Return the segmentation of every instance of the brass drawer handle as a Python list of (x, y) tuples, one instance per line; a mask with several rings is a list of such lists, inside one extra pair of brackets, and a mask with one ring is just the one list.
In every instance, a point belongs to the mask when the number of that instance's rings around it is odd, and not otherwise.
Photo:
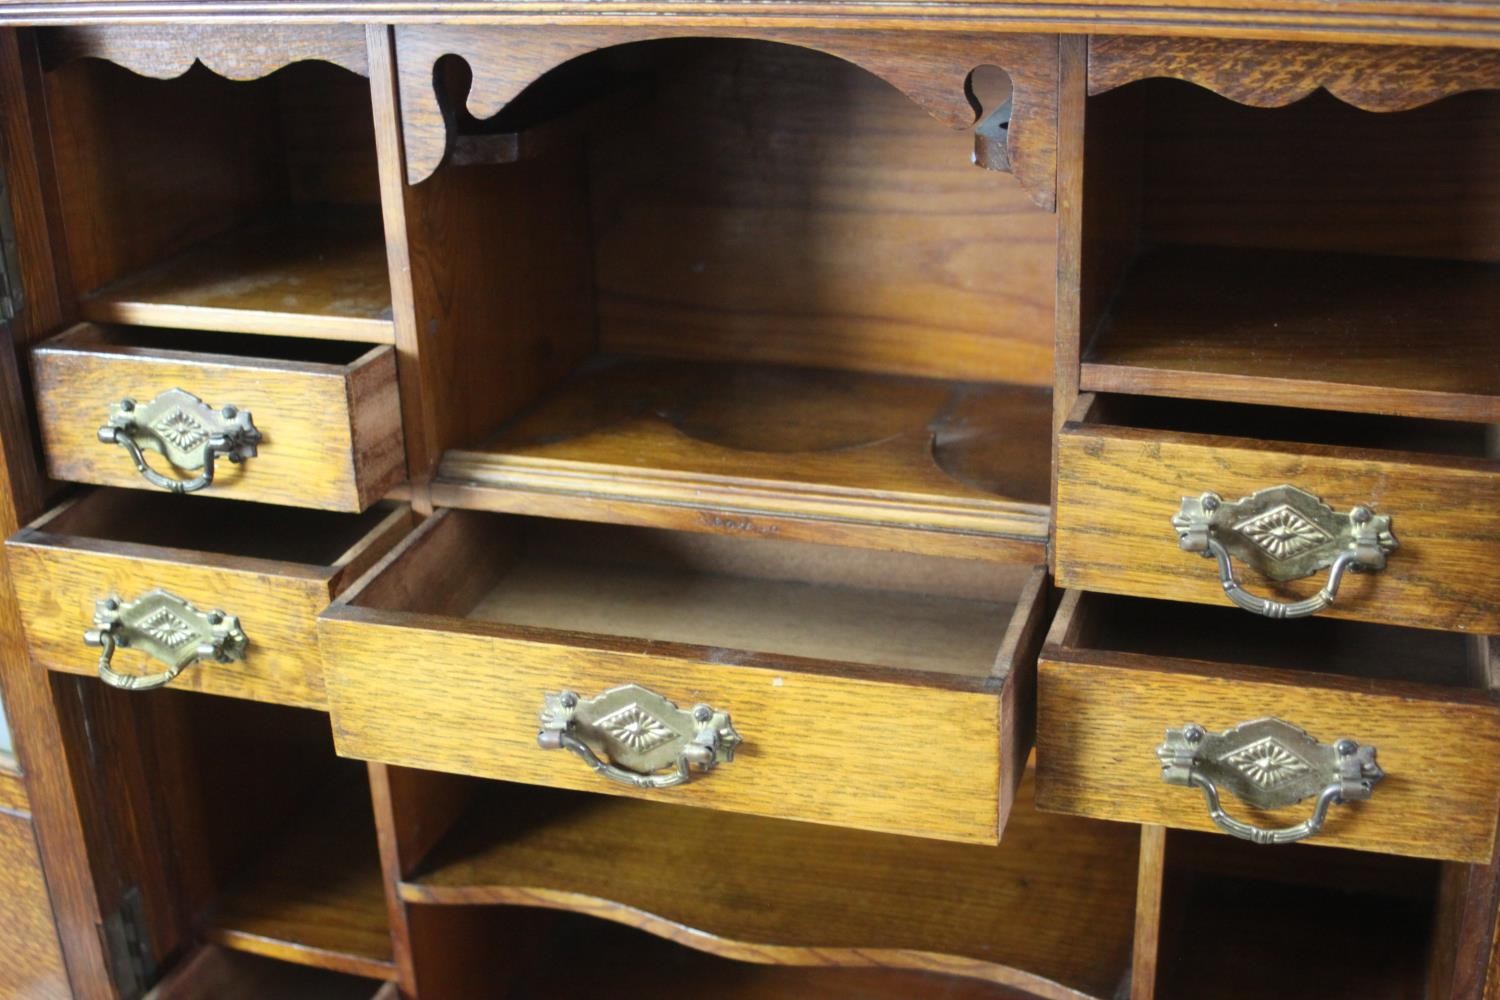
[[(143, 406), (128, 398), (112, 405), (108, 422), (97, 431), (100, 442), (124, 446), (140, 474), (154, 486), (176, 493), (196, 492), (210, 486), (214, 479), (216, 458), (223, 457), (236, 464), (256, 456), (262, 436), (253, 423), (250, 412), (228, 405), (215, 409), (191, 393), (174, 387)], [(194, 479), (171, 478), (152, 469), (146, 461), (144, 450), (159, 452), (174, 466), (187, 471), (202, 470)]]
[(741, 739), (727, 714), (701, 704), (686, 712), (664, 697), (633, 683), (609, 690), (591, 699), (582, 699), (572, 691), (545, 694), (538, 743), (543, 749), (568, 749), (579, 757), (594, 771), (611, 780), (638, 788), (667, 788), (689, 781), (693, 767), (707, 772), (719, 764), (731, 762)]
[[(242, 659), (248, 642), (237, 617), (219, 611), (203, 612), (185, 600), (162, 589), (155, 589), (125, 604), (113, 596), (97, 602), (93, 628), (84, 634), (85, 644), (101, 649), (98, 669), (100, 678), (114, 687), (127, 690), (146, 690), (167, 685), (190, 664), (200, 660), (225, 663)], [(167, 665), (165, 671), (144, 675), (122, 674), (113, 669), (110, 662), (116, 648), (136, 648)]]
[[(1345, 739), (1323, 745), (1305, 731), (1277, 718), (1262, 718), (1214, 735), (1195, 723), (1166, 731), (1166, 741), (1155, 749), (1165, 783), (1201, 789), (1211, 818), (1220, 829), (1235, 837), (1260, 844), (1284, 844), (1310, 837), (1322, 828), (1330, 805), (1371, 798), (1374, 787), (1385, 775), (1376, 762), (1376, 748)], [(1227, 788), (1255, 809), (1271, 809), (1290, 805), (1316, 795), (1313, 814), (1301, 824), (1278, 829), (1261, 828), (1229, 817), (1220, 804), (1220, 787)]]
[[(1231, 503), (1212, 492), (1182, 499), (1180, 511), (1171, 519), (1182, 549), (1217, 561), (1221, 585), (1232, 603), (1248, 611), (1274, 619), (1306, 617), (1332, 605), (1346, 570), (1373, 571), (1385, 568), (1387, 553), (1398, 548), (1388, 515), (1376, 515), (1366, 506), (1357, 506), (1343, 516), (1314, 496), (1292, 485), (1280, 485)], [(1280, 602), (1256, 596), (1243, 589), (1234, 572), (1231, 556), (1238, 556), (1272, 580), (1287, 581), (1307, 576), (1329, 567), (1328, 583), (1314, 596), (1295, 602)]]

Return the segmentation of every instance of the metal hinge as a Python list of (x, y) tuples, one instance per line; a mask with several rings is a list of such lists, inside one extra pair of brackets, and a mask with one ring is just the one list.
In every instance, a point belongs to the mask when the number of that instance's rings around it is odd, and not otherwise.
[(119, 996), (128, 1000), (142, 996), (154, 977), (154, 965), (151, 958), (142, 894), (136, 886), (130, 886), (122, 894), (118, 908), (104, 919), (101, 928), (110, 974)]
[(8, 182), (2, 166), (0, 166), (0, 322), (7, 322), (15, 317), (24, 305), (20, 276), (17, 241)]

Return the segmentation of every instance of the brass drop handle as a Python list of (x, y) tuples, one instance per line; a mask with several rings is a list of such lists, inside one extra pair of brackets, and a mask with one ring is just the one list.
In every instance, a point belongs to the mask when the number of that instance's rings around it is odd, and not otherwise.
[[(1212, 492), (1182, 498), (1180, 510), (1172, 519), (1182, 549), (1217, 561), (1221, 586), (1232, 603), (1252, 613), (1275, 619), (1305, 617), (1323, 610), (1333, 603), (1346, 570), (1373, 571), (1385, 568), (1387, 553), (1399, 547), (1387, 515), (1377, 515), (1361, 504), (1342, 516), (1312, 494), (1288, 484), (1260, 491), (1231, 504)], [(1236, 555), (1273, 580), (1284, 581), (1301, 578), (1328, 567), (1329, 578), (1317, 595), (1295, 602), (1280, 602), (1248, 593), (1236, 577), (1232, 557)]]
[[(1258, 844), (1284, 844), (1304, 839), (1321, 831), (1331, 805), (1371, 798), (1374, 787), (1385, 775), (1376, 762), (1376, 748), (1345, 739), (1323, 745), (1305, 731), (1280, 719), (1264, 718), (1215, 734), (1194, 723), (1166, 731), (1166, 741), (1155, 749), (1165, 783), (1201, 789), (1211, 819), (1225, 833)], [(1307, 820), (1292, 826), (1268, 830), (1230, 817), (1221, 805), (1220, 788), (1227, 788), (1255, 809), (1270, 809), (1286, 806), (1316, 795), (1313, 813)]]
[(568, 749), (604, 778), (638, 788), (661, 789), (689, 781), (694, 770), (705, 772), (732, 761), (741, 739), (727, 714), (702, 703), (686, 712), (664, 697), (639, 685), (627, 684), (586, 700), (571, 691), (545, 694), (537, 742), (542, 749)]
[[(169, 684), (189, 665), (200, 660), (225, 663), (243, 659), (248, 640), (237, 618), (220, 611), (203, 612), (182, 598), (161, 589), (155, 589), (128, 603), (111, 596), (96, 602), (94, 627), (84, 633), (85, 644), (101, 649), (98, 667), (99, 677), (112, 686), (126, 690), (148, 690)], [(117, 648), (136, 648), (166, 665), (166, 669), (152, 674), (124, 674), (113, 669), (111, 660)]]
[[(262, 438), (249, 413), (234, 406), (212, 407), (196, 396), (177, 387), (162, 393), (144, 406), (129, 397), (111, 406), (108, 422), (99, 428), (98, 437), (102, 443), (121, 445), (127, 451), (140, 474), (151, 484), (174, 493), (189, 493), (204, 489), (213, 484), (217, 457), (237, 464), (255, 456)], [(175, 467), (188, 471), (203, 470), (192, 479), (178, 479), (157, 472), (146, 462), (145, 450), (156, 451)]]

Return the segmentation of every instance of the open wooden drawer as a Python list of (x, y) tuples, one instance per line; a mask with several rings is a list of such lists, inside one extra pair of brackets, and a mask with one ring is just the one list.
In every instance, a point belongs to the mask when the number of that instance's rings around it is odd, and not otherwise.
[[(1500, 634), (1500, 534), (1495, 525), (1495, 504), (1500, 495), (1500, 461), (1490, 449), (1484, 425), (1158, 399), (1084, 395), (1059, 435), (1055, 564), (1056, 581), (1062, 587), (1215, 604), (1228, 604), (1221, 563), (1194, 554), (1210, 543), (1223, 545), (1240, 586), (1233, 595), (1254, 604), (1263, 599), (1281, 604), (1260, 612), (1278, 618), (1292, 602), (1316, 601), (1329, 581), (1332, 558), (1353, 552), (1349, 535), (1360, 507), (1369, 513), (1367, 551), (1340, 580), (1334, 603), (1316, 611), (1321, 615), (1483, 634)], [(1219, 498), (1211, 531), (1194, 539), (1195, 506), (1210, 492)]]
[[(455, 510), (435, 514), (321, 617), (319, 626), (336, 743), (341, 754), (393, 764), (575, 789), (630, 794), (733, 811), (954, 840), (997, 841), (1029, 751), (1033, 670), (1049, 593), (1040, 568), (648, 529), (529, 519)], [(539, 713), (547, 708), (544, 736), (554, 749), (539, 748)], [(713, 760), (710, 772), (688, 764)]]
[[(357, 516), (238, 502), (204, 504), (189, 497), (103, 488), (85, 491), (23, 529), (4, 544), (32, 660), (47, 669), (90, 675), (97, 673), (101, 651), (85, 645), (85, 632), (100, 632), (101, 602), (115, 600), (120, 621), (107, 630), (125, 636), (111, 655), (110, 668), (126, 678), (158, 675), (171, 665), (160, 658), (183, 659), (182, 672), (169, 682), (175, 687), (289, 705), (322, 708), (325, 704), (314, 616), (409, 530), (412, 516), (406, 504), (383, 503)], [(192, 612), (221, 613), (237, 625), (244, 640), (228, 661), (195, 664), (199, 621)]]
[(404, 478), (405, 459), (393, 347), (344, 342), (80, 324), (37, 347), (32, 356), (39, 424), (49, 474), (57, 479), (103, 485), (167, 490), (342, 511), (363, 511)]
[[(1491, 857), (1500, 807), (1500, 708), (1486, 688), (1492, 665), (1485, 644), (1459, 635), (1322, 618), (1275, 622), (1221, 609), (1069, 591), (1065, 597), (1041, 655), (1038, 704), (1037, 803), (1043, 809), (1121, 821), (1214, 831), (1202, 788), (1170, 783), (1173, 731), (1201, 727), (1192, 771), (1215, 783), (1229, 818), (1267, 829), (1294, 827), (1313, 815), (1316, 796), (1334, 780), (1327, 769), (1343, 739), (1374, 750), (1368, 798), (1329, 805), (1326, 821), (1306, 842), (1444, 860), (1486, 864)], [(1257, 810), (1243, 800), (1251, 796), (1307, 795), (1295, 804)], [(1296, 734), (1258, 723), (1269, 717), (1303, 730), (1322, 745), (1312, 749)], [(1223, 740), (1219, 734), (1256, 722)]]

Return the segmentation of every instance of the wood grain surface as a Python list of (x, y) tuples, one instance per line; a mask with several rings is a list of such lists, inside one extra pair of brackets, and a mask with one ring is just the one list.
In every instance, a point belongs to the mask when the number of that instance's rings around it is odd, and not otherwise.
[(1493, 337), (1494, 316), (1500, 313), (1500, 265), (1398, 258), (1164, 246), (1150, 250), (1135, 262), (1082, 362), (1080, 381), (1083, 391), (1122, 392), (1489, 423), (1500, 422), (1500, 338)]
[(1185, 80), (1210, 89), (1237, 102), (1258, 107), (1280, 107), (1298, 101), (1321, 87), (1347, 103), (1369, 111), (1386, 112), (1414, 108), (1466, 90), (1500, 88), (1500, 53), (1484, 50), (1441, 50), (1405, 47), (1305, 44), (1293, 42), (1244, 41), (1214, 38), (1178, 39), (1093, 36), (1089, 44), (1089, 94), (1098, 94), (1142, 78), (1163, 77)]
[[(1324, 829), (1306, 843), (1467, 862), (1488, 861), (1494, 846), (1500, 798), (1500, 708), (1486, 692), (1405, 681), (1325, 674), (1241, 664), (1230, 644), (1222, 660), (1210, 661), (1122, 652), (1080, 636), (1101, 597), (1071, 592), (1065, 599), (1041, 657), (1038, 708), (1038, 805), (1044, 809), (1116, 820), (1215, 831), (1199, 790), (1163, 784), (1154, 751), (1167, 729), (1194, 722), (1215, 733), (1269, 715), (1293, 723), (1324, 743), (1347, 737), (1375, 747), (1386, 775), (1369, 801), (1333, 806)], [(1294, 826), (1310, 813), (1310, 802), (1262, 812), (1226, 795), (1225, 807), (1234, 817), (1266, 827)]]
[(593, 50), (623, 43), (691, 34), (751, 37), (814, 48), (850, 61), (887, 80), (951, 129), (971, 128), (976, 122), (975, 110), (965, 93), (966, 80), (977, 65), (998, 65), (1010, 75), (1016, 97), (1008, 134), (1010, 167), (1037, 205), (1050, 210), (1055, 205), (1057, 36), (994, 34), (933, 34), (919, 48), (904, 44), (898, 36), (864, 30), (818, 30), (688, 27), (662, 21), (648, 27), (514, 28), (496, 32), (460, 26), (396, 27), (396, 43), (408, 177), (413, 184), (428, 178), (442, 161), (449, 139), (445, 116), (433, 86), (432, 66), (444, 54), (460, 55), (475, 73), (465, 103), (474, 118), (491, 118), (543, 72)]
[(188, 955), (145, 996), (144, 1000), (262, 1000), (269, 997), (285, 1000), (397, 1000), (390, 987), (368, 979), (308, 968), (231, 950), (208, 944)]
[[(1029, 671), (1029, 650), (1015, 647), (1034, 627), (1029, 613), (1012, 617), (1006, 636), (997, 640), (993, 670), (977, 678), (753, 651), (778, 646), (774, 635), (745, 651), (477, 620), (463, 616), (491, 588), (507, 557), (493, 518), (462, 512), (435, 515), (319, 621), (336, 743), (344, 755), (395, 764), (873, 829), (989, 843), (999, 839), (1005, 788), (1014, 786), (1024, 760), (995, 739), (1004, 718), (1026, 719), (1024, 705), (1006, 706), (1024, 692), (1010, 680)], [(730, 713), (745, 742), (732, 762), (675, 789), (642, 791), (604, 782), (569, 754), (544, 752), (536, 747), (537, 716), (544, 693), (572, 689), (586, 697), (634, 681), (684, 706), (704, 701)], [(849, 750), (867, 734), (878, 734), (883, 750), (878, 768)], [(464, 566), (465, 590), (439, 599), (431, 582)], [(932, 733), (939, 732), (954, 766), (934, 771), (929, 762)], [(1041, 600), (1040, 583), (1028, 590), (1027, 601)], [(380, 671), (364, 669), (372, 656), (383, 664)]]
[(212, 238), (173, 258), (87, 294), (79, 302), (80, 316), (94, 322), (386, 343), (395, 342), (385, 246), (377, 212), (372, 207), (351, 212), (311, 213), (255, 224)]
[(1047, 489), (1048, 394), (1037, 389), (766, 366), (600, 359), (482, 446), (448, 451), (439, 469), (440, 483), (471, 487), (485, 497), (472, 505), (530, 513), (566, 514), (577, 505), (606, 518), (609, 501), (663, 508), (698, 530), (744, 525), (743, 534), (781, 534), (776, 516), (902, 530), (914, 535), (906, 546), (947, 548), (952, 534), (1040, 541), (1047, 530), (1041, 512)]
[(997, 848), (926, 841), (598, 796), (496, 784), (429, 858), (421, 874), (400, 886), (408, 900), (452, 904), (504, 903), (567, 909), (641, 928), (680, 944), (744, 961), (792, 965), (871, 966), (928, 970), (1004, 983), (1043, 998), (1109, 997), (1126, 973), (1134, 907), (1135, 833), (1127, 827), (1047, 816), (1031, 807), (1031, 782), (1023, 783), (1006, 842)]
[(73, 995), (69, 987), (52, 910), (29, 815), (0, 809), (0, 924), (6, 928), (6, 944), (0, 963), (0, 995), (38, 1000), (63, 1000)]
[[(403, 507), (371, 514), (367, 533), (329, 564), (312, 564), (189, 549), (191, 534), (166, 543), (121, 542), (49, 531), (46, 524), (24, 530), (6, 543), (7, 560), (25, 624), (28, 650), (36, 667), (92, 676), (97, 671), (97, 651), (82, 644), (82, 633), (92, 626), (95, 602), (112, 594), (129, 601), (159, 586), (205, 610), (219, 609), (239, 617), (250, 642), (244, 659), (230, 664), (195, 664), (173, 681), (173, 687), (290, 705), (324, 707), (324, 688), (314, 619), (334, 595), (389, 549), (409, 528), (409, 512)], [(115, 654), (116, 670), (155, 669), (145, 656), (123, 649)], [(302, 547), (313, 545), (304, 534)]]
[[(107, 421), (111, 404), (128, 397), (144, 404), (170, 388), (182, 388), (213, 406), (233, 405), (250, 412), (263, 436), (257, 456), (239, 465), (218, 461), (215, 482), (201, 494), (355, 512), (369, 507), (405, 476), (394, 352), (388, 347), (349, 351), (331, 361), (280, 360), (278, 339), (261, 343), (234, 342), (232, 347), (254, 353), (235, 355), (159, 346), (134, 346), (129, 328), (106, 328), (81, 325), (38, 347), (32, 355), (40, 427), (50, 475), (61, 480), (150, 489), (121, 446), (100, 444), (96, 430)], [(170, 468), (162, 456), (147, 453), (159, 469)]]
[[(584, 0), (564, 0), (539, 6), (532, 0), (296, 0), (267, 8), (262, 0), (216, 0), (192, 7), (190, 18), (208, 23), (287, 21), (346, 24), (349, 20), (510, 25), (611, 23), (645, 25), (667, 17), (692, 28), (743, 22), (754, 25), (814, 27), (859, 26), (908, 32), (973, 31), (1048, 31), (1182, 37), (1211, 36), (1259, 39), (1292, 38), (1319, 41), (1500, 47), (1500, 17), (1484, 0), (1218, 0), (1182, 0), (1169, 4), (1122, 0), (1085, 0), (1081, 3), (1035, 0), (1019, 4), (997, 0), (903, 0), (888, 4), (803, 0), (623, 0), (603, 10)], [(184, 16), (179, 0), (52, 0), (5, 0), (0, 5), (0, 23), (29, 24), (126, 21), (146, 17)]]
[[(1193, 434), (1085, 422), (1085, 398), (1059, 440), (1056, 571), (1059, 586), (1215, 604), (1226, 603), (1214, 562), (1180, 550), (1171, 522), (1183, 498), (1211, 490), (1230, 500), (1285, 483), (1296, 485), (1343, 512), (1360, 503), (1392, 517), (1392, 530), (1401, 544), (1382, 571), (1346, 575), (1335, 604), (1322, 615), (1484, 634), (1500, 631), (1500, 576), (1479, 570), (1500, 560), (1500, 537), (1493, 529), (1491, 514), (1500, 484), (1500, 465), (1491, 460), (1215, 436), (1210, 425)], [(1284, 584), (1264, 580), (1252, 568), (1237, 567), (1248, 590), (1283, 601), (1310, 596), (1322, 586), (1327, 573)]]
[(184, 74), (198, 61), (218, 75), (235, 80), (248, 80), (266, 76), (291, 63), (307, 60), (330, 62), (362, 75), (368, 73), (363, 29), (353, 25), (299, 26), (242, 26), (180, 24), (75, 26), (44, 31), (38, 36), (43, 62), (49, 69), (70, 59), (93, 58), (114, 62), (144, 76), (168, 79)]

